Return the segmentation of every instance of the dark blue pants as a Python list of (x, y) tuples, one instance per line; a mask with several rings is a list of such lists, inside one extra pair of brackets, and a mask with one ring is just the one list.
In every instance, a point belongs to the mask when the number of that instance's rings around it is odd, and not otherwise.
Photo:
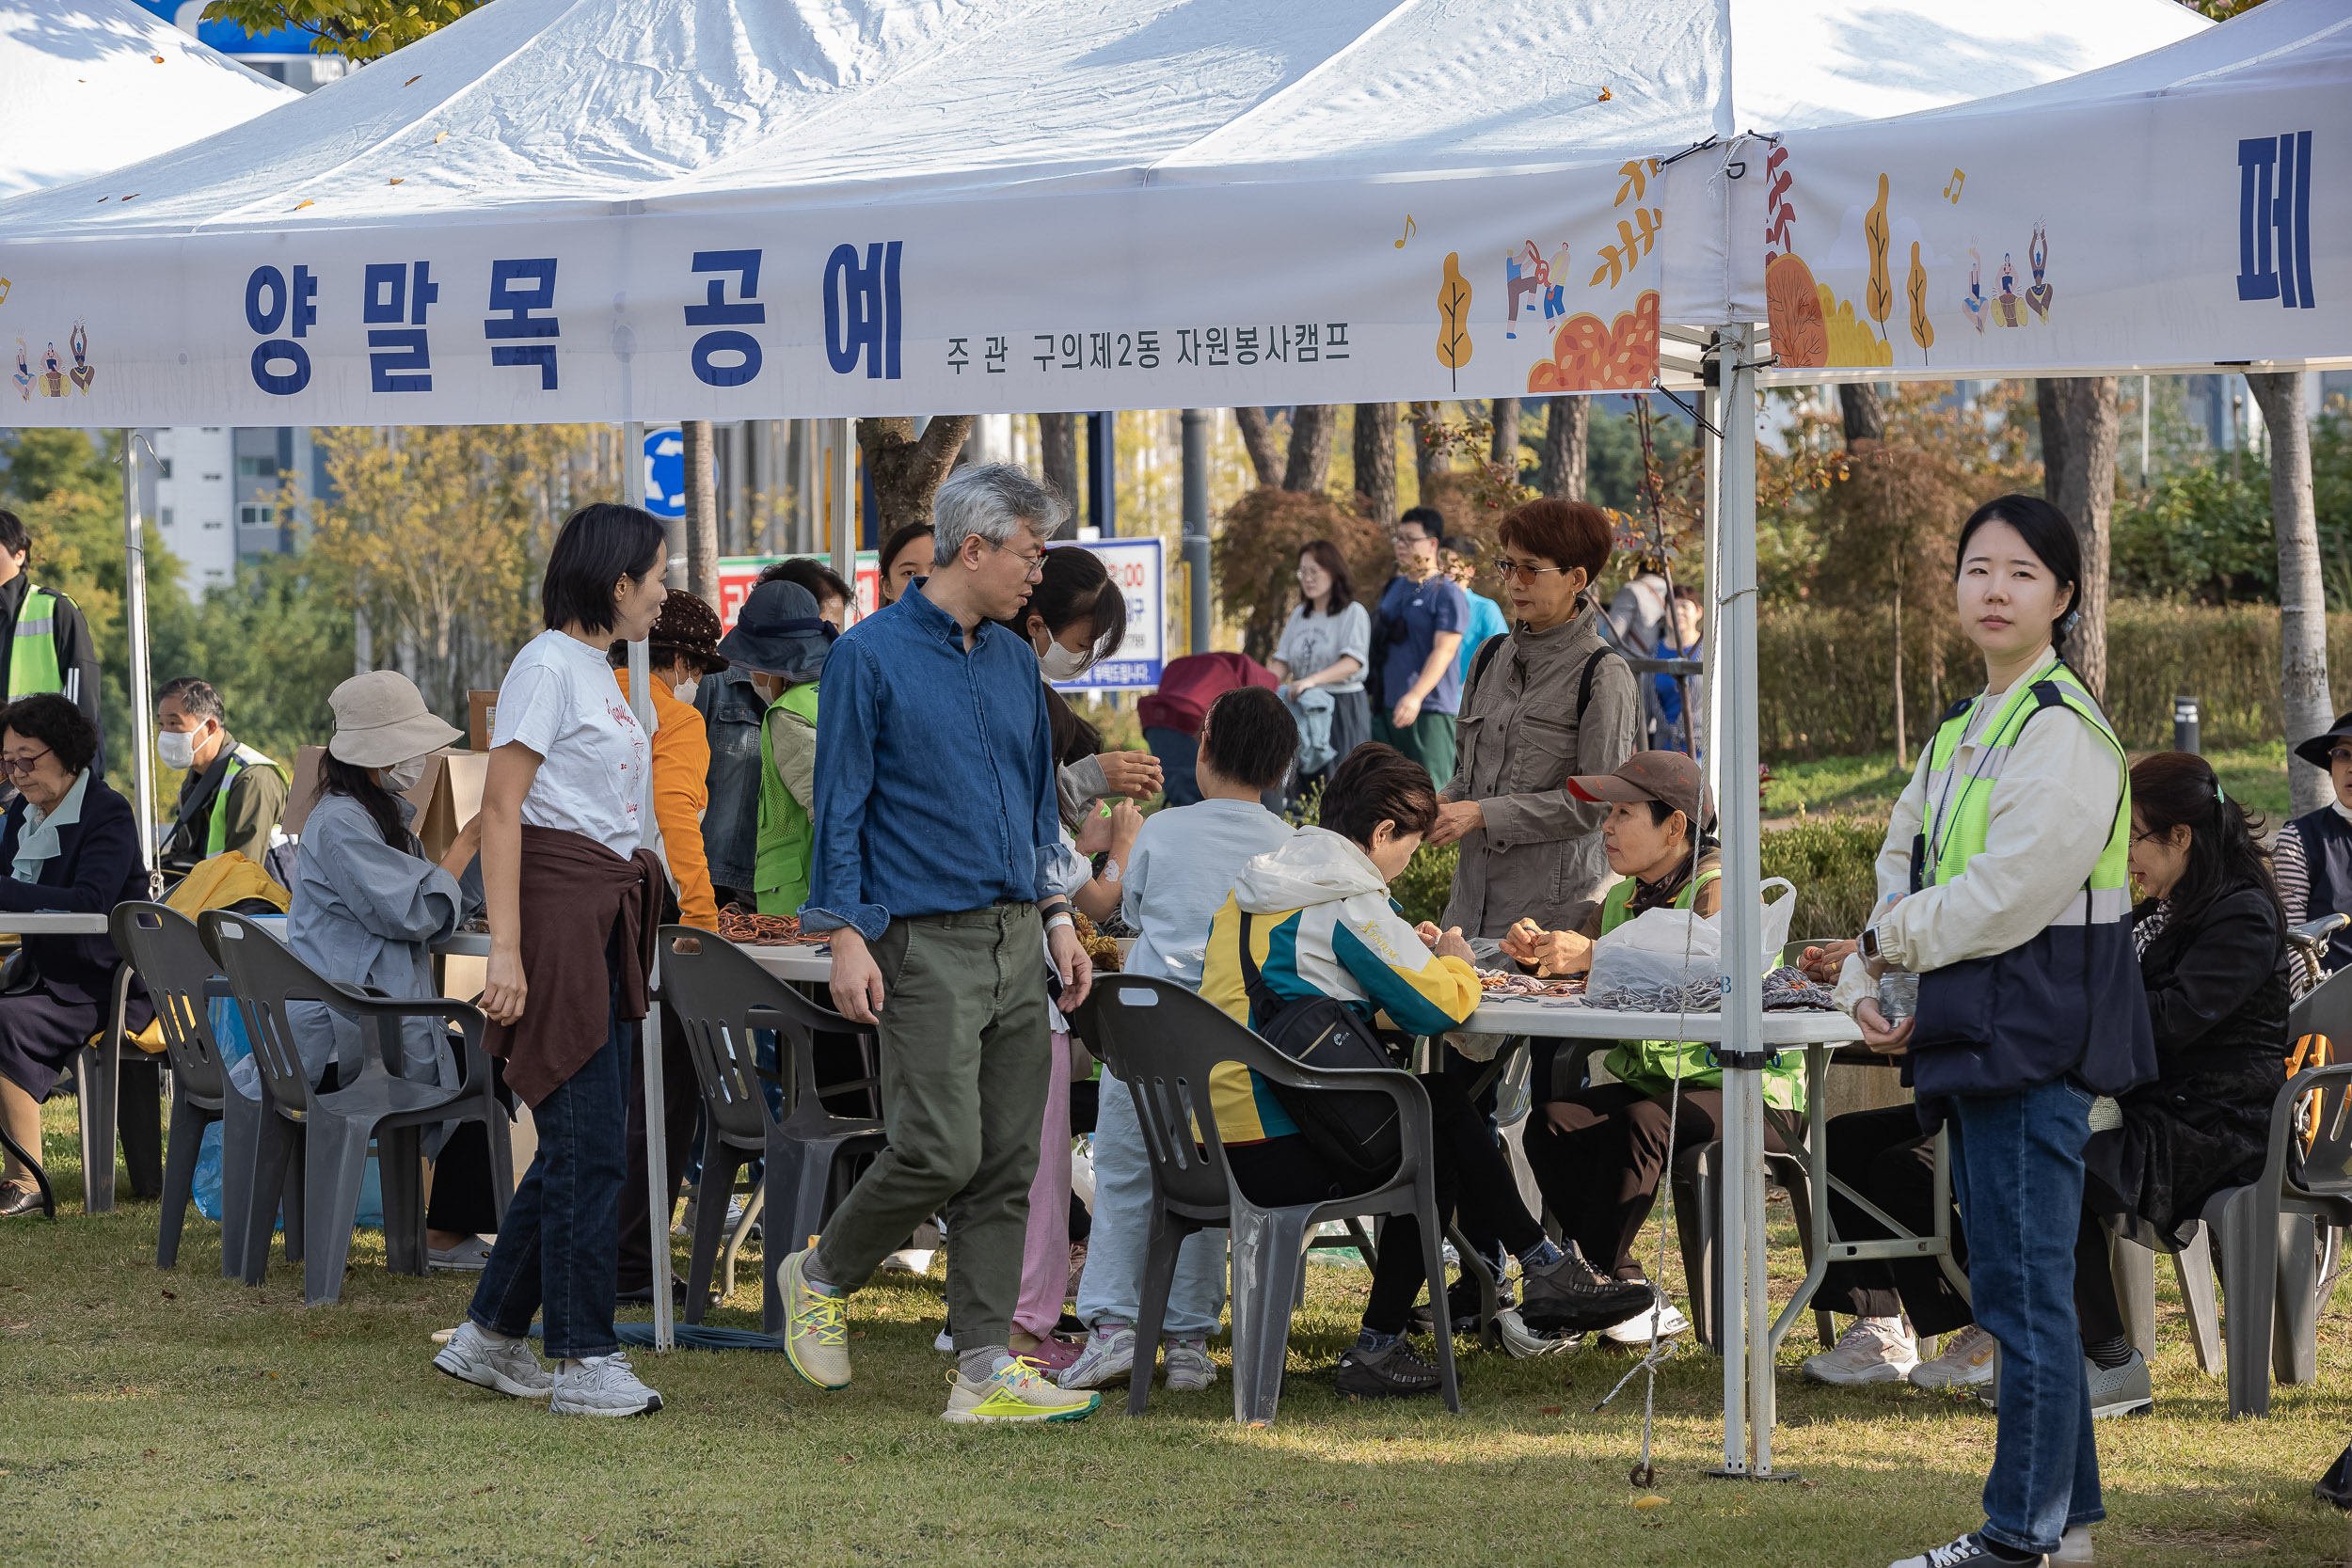
[(617, 1284), (619, 1200), (626, 1173), (626, 1141), (630, 1079), (638, 1024), (620, 1018), (618, 980), (613, 981), (609, 1004), (607, 1041), (532, 1111), (539, 1143), (532, 1164), (514, 1196), (469, 1308), (469, 1319), (487, 1330), (516, 1337), (526, 1335), (534, 1314), (545, 1313), (545, 1354), (552, 1359), (600, 1357), (619, 1348), (613, 1318)]
[(2012, 1095), (1954, 1098), (1950, 1147), (1956, 1196), (1963, 1211), (1975, 1318), (2001, 1345), (1996, 1449), (1983, 1495), (1987, 1537), (2014, 1551), (2056, 1552), (2065, 1528), (2104, 1518), (2085, 1363), (2074, 1300), (2074, 1251), (2081, 1220), (2090, 1093), (2063, 1079)]

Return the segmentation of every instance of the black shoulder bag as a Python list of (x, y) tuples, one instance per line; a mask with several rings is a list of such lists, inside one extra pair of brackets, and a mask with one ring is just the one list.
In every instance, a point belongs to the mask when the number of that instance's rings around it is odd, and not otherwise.
[[(1259, 1036), (1283, 1054), (1308, 1067), (1329, 1069), (1393, 1069), (1393, 1065), (1374, 1031), (1349, 1005), (1331, 996), (1282, 999), (1266, 984), (1252, 956), (1252, 915), (1242, 913), (1239, 948), (1246, 991)], [(1364, 1190), (1386, 1181), (1402, 1161), (1402, 1142), (1395, 1101), (1378, 1091), (1297, 1090), (1282, 1085), (1269, 1085), (1315, 1154), (1353, 1190)]]

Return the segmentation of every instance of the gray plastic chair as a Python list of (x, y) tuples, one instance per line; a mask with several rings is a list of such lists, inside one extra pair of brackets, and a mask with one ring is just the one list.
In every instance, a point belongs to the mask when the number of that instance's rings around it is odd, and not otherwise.
[[(446, 998), (403, 999), (371, 997), (315, 974), (267, 929), (241, 916), (215, 910), (200, 916), (199, 932), (228, 976), (246, 1021), (267, 1097), (246, 1210), (246, 1282), (258, 1285), (265, 1273), (275, 1203), (250, 1196), (279, 1191), (286, 1164), (299, 1149), (303, 1179), (306, 1306), (338, 1300), (371, 1142), (378, 1148), (388, 1266), (396, 1273), (428, 1275), (421, 1163), (422, 1129), (446, 1121), (482, 1120), (489, 1132), (494, 1207), (501, 1220), (514, 1190), (507, 1115), (496, 1097), (492, 1073), (482, 1049), (483, 1015), (469, 1004)], [(465, 1083), (454, 1090), (402, 1079), (389, 1071), (381, 1051), (365, 1051), (357, 1079), (326, 1094), (310, 1086), (288, 1018), (288, 1003), (315, 1003), (374, 1026), (380, 1043), (398, 1053), (401, 1022), (421, 1016), (459, 1024), (464, 1036)]]
[[(771, 1335), (783, 1330), (782, 1260), (823, 1227), (831, 1194), (849, 1162), (879, 1151), (887, 1140), (880, 1120), (835, 1116), (825, 1108), (821, 1097), (872, 1085), (872, 1079), (822, 1086), (817, 1081), (814, 1037), (822, 1032), (861, 1036), (872, 1051), (875, 1033), (808, 1001), (730, 942), (694, 927), (672, 924), (660, 930), (662, 995), (681, 1022), (703, 1093), (706, 1116), (704, 1167), (688, 1282), (687, 1322), (701, 1323), (736, 1172), (753, 1157), (764, 1160), (764, 1325)], [(785, 1115), (772, 1118), (760, 1086), (755, 1036), (760, 1030), (779, 1033)]]
[[(158, 1020), (173, 1078), (169, 1138), (165, 1167), (156, 1259), (159, 1268), (175, 1267), (204, 1128), (217, 1122), (222, 1134), (222, 1276), (230, 1279), (243, 1276), (249, 1187), (262, 1106), (234, 1090), (209, 1025), (208, 1002), (230, 992), (194, 922), (164, 904), (125, 901), (111, 915), (111, 937), (119, 952), (144, 981)], [(288, 1259), (302, 1256), (298, 1188), (285, 1193)]]
[[(1178, 1255), (1184, 1240), (1201, 1229), (1229, 1227), (1232, 1240), (1234, 1409), (1239, 1424), (1272, 1423), (1279, 1403), (1291, 1317), (1304, 1279), (1304, 1238), (1323, 1220), (1406, 1213), (1417, 1215), (1432, 1300), (1443, 1393), (1449, 1411), (1461, 1409), (1445, 1286), (1432, 1161), (1432, 1122), (1426, 1093), (1411, 1074), (1399, 1070), (1311, 1069), (1284, 1055), (1197, 994), (1168, 981), (1112, 974), (1101, 976), (1075, 1022), (1079, 1031), (1133, 1095), (1153, 1175), (1154, 1205), (1130, 1383), (1129, 1412), (1143, 1414)], [(1251, 1201), (1231, 1176), (1208, 1089), (1215, 1067), (1236, 1062), (1288, 1089), (1372, 1091), (1386, 1094), (1396, 1102), (1405, 1153), (1394, 1176), (1375, 1191), (1317, 1204), (1268, 1210)]]

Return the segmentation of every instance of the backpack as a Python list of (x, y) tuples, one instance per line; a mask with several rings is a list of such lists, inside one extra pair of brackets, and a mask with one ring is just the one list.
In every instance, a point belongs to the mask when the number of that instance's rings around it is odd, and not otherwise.
[[(1396, 1104), (1387, 1094), (1375, 1091), (1300, 1090), (1270, 1084), (1278, 1101), (1297, 1125), (1309, 1147), (1349, 1192), (1364, 1191), (1387, 1181), (1401, 1162), (1403, 1149)], [(1284, 1000), (1266, 984), (1251, 954), (1252, 915), (1242, 915), (1239, 946), (1245, 989), (1260, 1037), (1288, 1058), (1316, 1069), (1392, 1069), (1394, 1065), (1375, 1034), (1350, 1005), (1327, 995)]]
[[(1489, 637), (1474, 657), (1469, 682), (1464, 694), (1464, 706), (1474, 693), (1481, 679), (1511, 634), (1505, 632)], [(1582, 667), (1575, 713), (1580, 727), (1591, 699), (1596, 669), (1601, 660), (1616, 651), (1604, 644), (1593, 653)]]

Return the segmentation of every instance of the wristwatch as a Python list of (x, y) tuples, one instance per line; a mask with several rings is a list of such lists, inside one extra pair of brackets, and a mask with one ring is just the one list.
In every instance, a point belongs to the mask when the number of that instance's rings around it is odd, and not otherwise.
[(1875, 926), (1866, 927), (1859, 940), (1858, 945), (1861, 956), (1867, 961), (1879, 961), (1883, 957)]

